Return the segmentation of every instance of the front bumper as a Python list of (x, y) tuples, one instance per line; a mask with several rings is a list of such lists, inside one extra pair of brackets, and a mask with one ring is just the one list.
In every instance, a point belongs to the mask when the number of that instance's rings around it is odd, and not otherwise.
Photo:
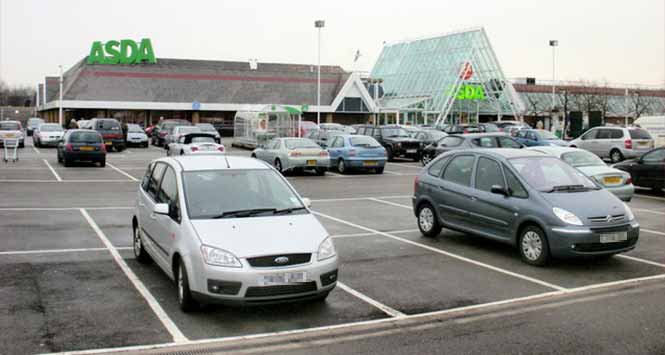
[(125, 146), (125, 141), (122, 139), (115, 139), (117, 138), (111, 139), (103, 138), (103, 141), (106, 146), (109, 147)]
[(652, 149), (650, 148), (645, 148), (643, 149), (621, 149), (622, 154), (625, 159), (630, 159), (637, 158), (650, 151)]
[[(621, 224), (609, 227), (575, 227), (571, 226), (550, 228), (548, 238), (551, 255), (558, 257), (591, 256), (614, 254), (626, 252), (634, 249), (639, 238), (640, 225), (634, 220), (629, 223)], [(627, 240), (613, 243), (600, 243), (600, 237), (602, 233), (615, 233), (618, 232), (627, 232)]]
[(148, 138), (146, 137), (127, 137), (127, 144), (144, 144), (148, 143)]
[[(284, 169), (288, 170), (296, 168), (308, 169), (323, 168), (327, 169), (330, 165), (330, 161), (329, 157), (321, 157), (318, 156), (314, 157), (299, 157), (297, 158), (293, 157), (289, 157), (285, 163)], [(315, 162), (314, 164), (310, 164), (311, 160)]]
[[(207, 264), (198, 256), (192, 258), (189, 275), (190, 287), (196, 299), (208, 303), (245, 305), (243, 304), (255, 304), (276, 303), (301, 300), (315, 297), (330, 292), (336, 285), (337, 280), (338, 260), (337, 256), (320, 262), (315, 260), (317, 254), (312, 254), (313, 261), (305, 264), (283, 267), (251, 267), (246, 261), (242, 259), (243, 268), (235, 268), (212, 266)], [(265, 275), (279, 274), (286, 272), (307, 272), (307, 282), (283, 285), (265, 286), (259, 283), (259, 278)], [(215, 285), (219, 286), (217, 292), (212, 291)]]
[(58, 144), (62, 138), (58, 138), (42, 137), (44, 138), (39, 138), (39, 143), (42, 145), (54, 146)]
[(96, 162), (98, 161), (105, 160), (106, 153), (101, 151), (79, 152), (74, 151), (72, 152), (64, 152), (64, 158), (70, 161), (92, 161)]

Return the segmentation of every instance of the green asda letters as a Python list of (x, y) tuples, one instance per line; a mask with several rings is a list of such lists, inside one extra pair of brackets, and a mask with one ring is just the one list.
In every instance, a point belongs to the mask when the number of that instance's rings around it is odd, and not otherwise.
[(104, 44), (100, 41), (93, 42), (87, 62), (89, 64), (139, 64), (144, 62), (149, 63), (156, 63), (156, 60), (150, 39), (145, 38), (138, 43), (136, 41), (125, 39), (119, 41), (115, 40), (108, 41)]

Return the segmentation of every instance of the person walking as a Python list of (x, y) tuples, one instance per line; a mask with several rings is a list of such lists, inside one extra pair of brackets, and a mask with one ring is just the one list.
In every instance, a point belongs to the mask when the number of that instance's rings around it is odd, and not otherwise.
[(68, 129), (77, 129), (79, 128), (76, 120), (75, 119), (71, 119), (68, 126)]

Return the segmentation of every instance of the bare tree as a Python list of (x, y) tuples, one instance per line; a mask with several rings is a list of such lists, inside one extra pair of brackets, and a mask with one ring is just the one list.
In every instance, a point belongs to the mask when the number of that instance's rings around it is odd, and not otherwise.
[(4, 82), (5, 81), (0, 81), (0, 106), (32, 106), (34, 103), (34, 98), (36, 94), (35, 89), (28, 86), (19, 86), (11, 87)]
[(637, 91), (636, 91), (631, 95), (629, 95), (631, 107), (630, 108), (634, 114), (634, 119), (638, 118), (645, 113), (651, 112), (651, 104), (653, 104)]

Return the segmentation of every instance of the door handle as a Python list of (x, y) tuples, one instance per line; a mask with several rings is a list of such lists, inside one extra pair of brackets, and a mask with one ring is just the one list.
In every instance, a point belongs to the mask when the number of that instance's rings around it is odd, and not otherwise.
[(157, 220), (157, 215), (155, 213), (151, 213), (150, 216), (151, 219), (156, 220)]
[(469, 199), (472, 201), (476, 201), (477, 199), (477, 197), (475, 196), (469, 196)]

